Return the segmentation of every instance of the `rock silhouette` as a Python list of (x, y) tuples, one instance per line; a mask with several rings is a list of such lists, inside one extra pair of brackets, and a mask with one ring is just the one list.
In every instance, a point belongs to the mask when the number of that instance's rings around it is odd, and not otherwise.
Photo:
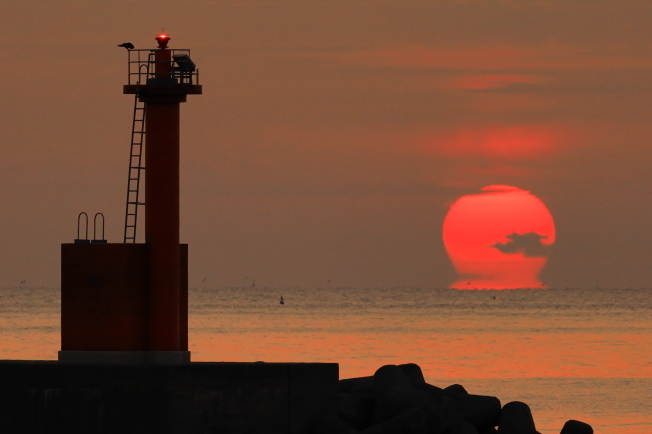
[(504, 406), (501, 412), (498, 431), (499, 434), (535, 434), (536, 432), (535, 424), (529, 406), (523, 402), (516, 401), (508, 403)]
[[(313, 434), (538, 434), (531, 411), (526, 403), (515, 401), (502, 405), (497, 397), (469, 394), (462, 385), (455, 384), (442, 388), (427, 383), (419, 366), (412, 363), (400, 365), (385, 365), (378, 369), (373, 376), (339, 380), (338, 417), (324, 415), (316, 419), (311, 430)], [(560, 434), (594, 434), (591, 425), (570, 419), (564, 426)]]
[(593, 434), (593, 430), (591, 426), (583, 422), (578, 421), (574, 420), (570, 420), (565, 423), (560, 434)]

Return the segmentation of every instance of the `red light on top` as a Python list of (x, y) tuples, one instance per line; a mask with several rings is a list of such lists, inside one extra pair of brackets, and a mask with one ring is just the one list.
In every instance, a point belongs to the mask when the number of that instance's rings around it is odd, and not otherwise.
[(160, 33), (155, 39), (157, 40), (160, 49), (166, 49), (167, 47), (168, 41), (171, 39), (170, 36), (164, 33)]

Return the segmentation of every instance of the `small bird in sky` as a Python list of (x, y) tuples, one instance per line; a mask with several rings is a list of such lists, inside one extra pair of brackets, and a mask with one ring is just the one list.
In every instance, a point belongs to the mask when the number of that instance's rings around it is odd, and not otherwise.
[(283, 305), (285, 304), (284, 301), (283, 297), (281, 295), (280, 300), (280, 304)]
[(123, 47), (127, 49), (127, 50), (131, 50), (135, 48), (133, 44), (129, 42), (126, 42), (128, 43), (124, 43), (117, 46), (119, 47)]

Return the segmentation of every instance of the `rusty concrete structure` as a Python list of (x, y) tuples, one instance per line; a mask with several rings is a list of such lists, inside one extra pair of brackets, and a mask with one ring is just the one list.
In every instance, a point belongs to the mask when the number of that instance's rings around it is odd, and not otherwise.
[[(129, 81), (122, 91), (135, 96), (124, 243), (108, 243), (98, 232), (101, 214), (95, 215), (92, 241), (88, 235), (89, 217), (84, 213), (79, 214), (77, 240), (61, 245), (61, 349), (58, 360), (38, 361), (0, 360), (0, 433), (144, 433), (303, 434), (309, 432), (319, 414), (334, 418), (337, 412), (339, 366), (335, 363), (275, 363), (191, 362), (188, 347), (188, 246), (179, 241), (179, 108), (189, 95), (203, 93), (188, 50), (167, 49), (168, 36), (162, 33), (156, 38), (160, 47), (152, 50), (129, 50)], [(141, 172), (145, 170), (145, 243), (136, 243), (136, 234)], [(84, 232), (79, 228), (83, 216), (86, 227)], [(144, 168), (141, 157), (144, 149), (146, 154)]]
[[(150, 50), (129, 50), (128, 84), (124, 85), (123, 93), (136, 96), (135, 121), (138, 104), (142, 105), (143, 116), (140, 148), (134, 146), (132, 133), (132, 154), (130, 160), (129, 191), (138, 190), (141, 170), (145, 170), (145, 244), (135, 244), (136, 211), (132, 212), (134, 234), (128, 243), (129, 207), (141, 204), (128, 202), (124, 244), (75, 243), (62, 245), (62, 344), (59, 358), (63, 361), (106, 361), (123, 362), (140, 361), (189, 362), (187, 327), (187, 245), (180, 245), (180, 105), (190, 95), (202, 94), (202, 86), (198, 84), (198, 73), (187, 50), (172, 50), (167, 47), (170, 37), (163, 33), (157, 36), (158, 48)], [(141, 168), (142, 140), (144, 135), (145, 166)], [(132, 180), (138, 180), (136, 187), (132, 187)]]

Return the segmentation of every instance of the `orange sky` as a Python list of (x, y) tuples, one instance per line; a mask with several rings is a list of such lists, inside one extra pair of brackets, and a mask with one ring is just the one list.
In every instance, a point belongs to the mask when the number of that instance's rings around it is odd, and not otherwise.
[(555, 219), (557, 239), (541, 278), (549, 286), (647, 286), (652, 278), (651, 182), (652, 48), (652, 4), (648, 1), (476, 0), (454, 1), (285, 1), (281, 0), (167, 1), (49, 2), (26, 0), (4, 8), (0, 55), (4, 84), (1, 89), (2, 155), (0, 162), (0, 285), (14, 285), (22, 280), (41, 285), (59, 284), (59, 243), (73, 241), (78, 211), (105, 213), (109, 241), (121, 241), (132, 100), (120, 91), (126, 79), (126, 53), (115, 45), (129, 40), (139, 48), (155, 47), (154, 35), (163, 27), (172, 35), (171, 48), (192, 48), (205, 92), (182, 106), (182, 240), (191, 244), (191, 286), (204, 278), (213, 285), (241, 285), (256, 279), (258, 285), (281, 286), (332, 284), (382, 286), (449, 286), (456, 277), (441, 240), (441, 227), (448, 208), (456, 199), (488, 185), (507, 184), (530, 191), (545, 203)]

